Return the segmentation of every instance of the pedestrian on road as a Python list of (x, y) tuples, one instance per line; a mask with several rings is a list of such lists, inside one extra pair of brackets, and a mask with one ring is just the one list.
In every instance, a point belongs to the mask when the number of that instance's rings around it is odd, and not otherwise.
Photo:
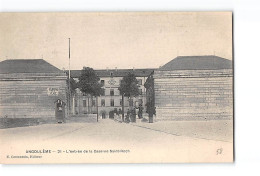
[(130, 121), (130, 114), (131, 114), (129, 109), (128, 108), (125, 120), (126, 123), (129, 123)]
[(141, 103), (138, 108), (139, 112), (138, 110), (138, 115), (139, 119), (142, 119), (143, 117), (143, 108)]

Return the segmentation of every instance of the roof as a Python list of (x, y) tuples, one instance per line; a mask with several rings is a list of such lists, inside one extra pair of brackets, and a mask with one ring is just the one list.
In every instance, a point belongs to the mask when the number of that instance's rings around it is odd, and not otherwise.
[(0, 63), (0, 72), (1, 74), (6, 73), (58, 73), (63, 72), (57, 68), (49, 63), (42, 59), (11, 59), (9, 60), (5, 60), (1, 62)]
[[(146, 77), (150, 75), (155, 69), (104, 69), (102, 70), (95, 70), (95, 71), (99, 77), (111, 77), (111, 72), (114, 78), (115, 77), (122, 77), (126, 76), (129, 72), (135, 74), (135, 76), (140, 77)], [(71, 77), (76, 78), (78, 78), (81, 74), (81, 70), (71, 70)]]
[(207, 55), (209, 56), (179, 56), (167, 63), (163, 66), (158, 69), (161, 70), (211, 70), (228, 69), (232, 69), (232, 61), (227, 59), (222, 58), (217, 56), (211, 55)]

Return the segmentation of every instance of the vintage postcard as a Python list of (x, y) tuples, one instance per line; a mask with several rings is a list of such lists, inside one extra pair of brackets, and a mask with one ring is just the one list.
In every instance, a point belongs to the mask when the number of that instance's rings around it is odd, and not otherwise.
[(206, 163), (233, 162), (233, 78), (232, 33), (232, 12), (87, 12), (85, 13), (0, 13), (0, 146), (0, 163), (5, 164), (79, 163)]

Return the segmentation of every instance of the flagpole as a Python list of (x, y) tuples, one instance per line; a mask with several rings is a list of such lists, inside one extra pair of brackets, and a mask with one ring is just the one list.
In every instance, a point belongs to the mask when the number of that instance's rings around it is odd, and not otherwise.
[(69, 86), (68, 84), (69, 93), (69, 97), (68, 110), (69, 111), (68, 114), (69, 116), (70, 112), (70, 101), (71, 97), (70, 92), (70, 73), (71, 75), (70, 70), (70, 38), (68, 38), (69, 40), (69, 81), (68, 82)]

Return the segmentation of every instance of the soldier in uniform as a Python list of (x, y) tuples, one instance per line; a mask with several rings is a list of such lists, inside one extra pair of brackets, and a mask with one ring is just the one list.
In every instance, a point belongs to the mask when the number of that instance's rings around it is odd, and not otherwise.
[(55, 109), (55, 113), (56, 119), (58, 123), (64, 123), (65, 121), (65, 107), (66, 103), (59, 99), (54, 103), (56, 104)]

